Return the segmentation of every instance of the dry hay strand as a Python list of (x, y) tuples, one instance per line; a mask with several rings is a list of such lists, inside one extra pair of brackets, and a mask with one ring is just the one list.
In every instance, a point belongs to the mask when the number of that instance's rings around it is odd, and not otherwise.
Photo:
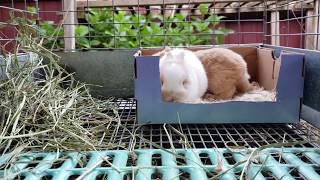
[(22, 18), (16, 18), (14, 22), (17, 27), (18, 35), (16, 43), (16, 48), (14, 53), (5, 53), (0, 59), (0, 153), (7, 153), (18, 147), (25, 147), (24, 151), (42, 151), (97, 150), (114, 148), (114, 146), (110, 141), (112, 138), (112, 130), (117, 129), (120, 124), (120, 120), (116, 108), (111, 99), (103, 100), (92, 97), (89, 93), (87, 85), (76, 81), (73, 77), (73, 74), (68, 74), (59, 64), (59, 57), (50, 51), (41, 46), (42, 39), (32, 37), (35, 33), (31, 26), (28, 26)]

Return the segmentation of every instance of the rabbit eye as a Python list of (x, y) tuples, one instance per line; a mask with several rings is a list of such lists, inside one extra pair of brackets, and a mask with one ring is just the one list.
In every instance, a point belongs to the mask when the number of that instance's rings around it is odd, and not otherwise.
[(160, 84), (163, 85), (163, 79), (161, 75), (160, 76), (159, 80), (160, 78)]
[(188, 85), (188, 81), (186, 80), (183, 81), (183, 86), (187, 86)]

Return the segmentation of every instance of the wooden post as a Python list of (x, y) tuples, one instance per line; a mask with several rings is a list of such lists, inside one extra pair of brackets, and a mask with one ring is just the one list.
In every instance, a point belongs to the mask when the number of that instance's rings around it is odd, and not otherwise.
[(271, 24), (270, 22), (271, 30), (271, 44), (274, 45), (279, 46), (280, 44), (280, 24), (279, 19), (280, 21), (279, 15), (279, 11), (273, 11), (275, 12), (271, 12)]
[[(320, 33), (320, 18), (319, 16), (315, 16), (313, 19), (312, 17), (313, 21), (313, 25), (312, 29), (313, 28), (312, 32), (315, 33)], [(314, 35), (313, 38), (313, 49), (318, 50), (320, 50), (320, 35)], [(315, 0), (314, 3), (314, 10), (313, 14), (315, 15), (319, 15), (320, 13), (320, 12), (319, 6), (320, 0)]]
[(308, 10), (307, 12), (307, 16), (308, 18), (305, 19), (305, 33), (307, 33), (305, 36), (305, 46), (303, 46), (307, 49), (313, 49), (317, 48), (315, 46), (317, 36), (315, 35), (308, 35), (308, 33), (312, 33), (316, 33), (316, 26), (314, 26), (318, 23), (316, 23), (317, 19), (316, 17), (309, 17), (314, 15), (314, 10)]
[(65, 51), (75, 50), (75, 25), (76, 21), (75, 21), (77, 16), (76, 15), (76, 0), (64, 0), (64, 23), (64, 35)]
[(314, 8), (307, 11), (307, 17), (305, 21), (305, 33), (313, 33), (310, 35), (305, 35), (305, 48), (308, 49), (316, 50), (320, 50), (320, 35), (316, 35), (316, 33), (320, 33), (320, 22), (319, 24), (320, 18), (316, 15), (320, 14), (319, 6), (320, 0), (314, 0)]

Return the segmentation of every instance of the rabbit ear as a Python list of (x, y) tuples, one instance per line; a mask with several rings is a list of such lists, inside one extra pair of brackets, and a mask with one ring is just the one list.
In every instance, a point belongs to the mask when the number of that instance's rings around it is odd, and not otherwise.
[(179, 61), (183, 63), (185, 58), (185, 54), (184, 51), (179, 52), (177, 55), (177, 59), (178, 57)]
[(172, 59), (173, 59), (173, 55), (171, 51), (168, 51), (166, 52), (167, 58)]
[(163, 57), (163, 56), (168, 54), (169, 53), (171, 49), (168, 47), (164, 47), (166, 48), (161, 51), (155, 54), (158, 55), (161, 57)]
[(170, 47), (166, 46), (164, 50), (166, 52), (168, 52), (172, 49)]

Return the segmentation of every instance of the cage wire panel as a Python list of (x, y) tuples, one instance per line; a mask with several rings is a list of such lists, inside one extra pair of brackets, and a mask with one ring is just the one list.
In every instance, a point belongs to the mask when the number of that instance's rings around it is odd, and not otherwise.
[[(220, 148), (231, 147), (254, 148), (258, 148), (262, 146), (279, 143), (297, 142), (308, 141), (308, 143), (295, 145), (294, 147), (302, 147), (306, 148), (310, 147), (319, 148), (320, 136), (316, 129), (304, 122), (300, 124), (218, 124), (194, 124), (172, 125), (140, 125), (136, 124), (136, 104), (134, 99), (118, 99), (117, 102), (119, 109), (119, 114), (124, 128), (120, 128), (111, 135), (114, 139), (113, 143), (118, 143), (118, 145), (125, 145), (124, 147), (131, 149), (150, 149), (159, 148), (158, 145), (164, 148)], [(134, 139), (131, 132), (135, 132)]]
[[(33, 19), (37, 21), (40, 26), (42, 37), (49, 38), (44, 44), (49, 46), (53, 45), (50, 38), (53, 28), (62, 24), (64, 28), (56, 35), (60, 39), (56, 42), (55, 49), (65, 48), (67, 50), (81, 49), (126, 48), (177, 46), (210, 45), (219, 44), (243, 44), (260, 43), (318, 50), (319, 46), (319, 0), (251, 0), (182, 0), (178, 1), (170, 0), (161, 0), (147, 1), (143, 0), (123, 1), (76, 0), (72, 1), (54, 0), (49, 2), (38, 0), (25, 0), (21, 1), (7, 0), (0, 3), (1, 22), (6, 23), (9, 18), (8, 11), (14, 11), (31, 15)], [(1, 33), (1, 44), (4, 45), (15, 37), (15, 33), (8, 29)]]

